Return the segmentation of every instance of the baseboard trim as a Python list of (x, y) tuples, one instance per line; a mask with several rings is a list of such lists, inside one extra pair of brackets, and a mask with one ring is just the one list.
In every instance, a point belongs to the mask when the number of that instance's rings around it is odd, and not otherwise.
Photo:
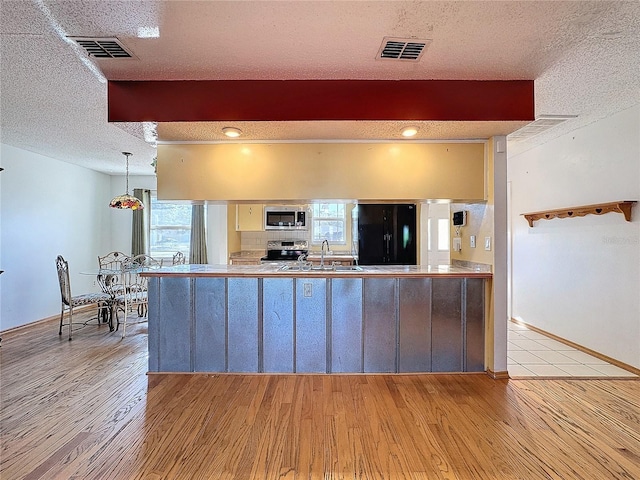
[(614, 365), (620, 368), (640, 376), (640, 369), (627, 364), (603, 354), (558, 336), (539, 328), (517, 319), (511, 317), (510, 321), (512, 322), (526, 327), (530, 330), (539, 333), (559, 342), (583, 352)]
[[(0, 336), (1, 336), (18, 332), (23, 329), (32, 327), (37, 325), (55, 321), (59, 322), (60, 318), (59, 312), (58, 314), (31, 322), (13, 327), (4, 330), (0, 330)], [(74, 308), (74, 312), (82, 312), (90, 309), (97, 308), (93, 304), (83, 306)], [(67, 314), (67, 310), (65, 310), (65, 317)]]
[(495, 372), (490, 369), (486, 369), (486, 374), (491, 378), (495, 380), (500, 380), (509, 379), (510, 377), (508, 371), (501, 371)]

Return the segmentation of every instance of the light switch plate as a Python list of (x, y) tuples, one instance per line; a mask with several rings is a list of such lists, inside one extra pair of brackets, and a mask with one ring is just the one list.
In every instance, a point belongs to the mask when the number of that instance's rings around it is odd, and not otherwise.
[(491, 249), (491, 237), (485, 237), (485, 249), (486, 251), (490, 251)]
[(471, 235), (470, 238), (470, 247), (472, 248), (476, 248), (476, 237), (475, 235)]

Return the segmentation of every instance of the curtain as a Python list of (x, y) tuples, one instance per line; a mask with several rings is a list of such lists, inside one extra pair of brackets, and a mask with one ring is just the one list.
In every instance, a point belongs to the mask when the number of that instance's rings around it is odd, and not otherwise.
[(150, 190), (146, 189), (134, 189), (133, 195), (142, 201), (144, 208), (140, 210), (134, 210), (132, 217), (132, 233), (131, 256), (142, 254), (149, 254), (149, 241), (151, 198)]
[(192, 205), (191, 231), (189, 263), (194, 264), (204, 264), (208, 263), (207, 257), (205, 220), (205, 207), (203, 203)]

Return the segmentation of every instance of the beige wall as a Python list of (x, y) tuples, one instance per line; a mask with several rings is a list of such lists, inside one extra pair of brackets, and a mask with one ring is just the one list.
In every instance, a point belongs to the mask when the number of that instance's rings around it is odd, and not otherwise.
[[(460, 260), (493, 265), (493, 237), (494, 233), (493, 214), (493, 204), (485, 203), (470, 204), (454, 203), (450, 206), (451, 212), (459, 211), (463, 210), (467, 211), (467, 225), (459, 228), (462, 246), (462, 250), (458, 252), (453, 250), (453, 239), (456, 235), (455, 227), (451, 227), (451, 260)], [(491, 238), (491, 251), (485, 250), (485, 237)], [(472, 248), (470, 244), (470, 238), (473, 234), (476, 238), (476, 247)]]
[(188, 144), (158, 145), (158, 198), (170, 200), (184, 199), (229, 202), (259, 202), (337, 200), (384, 201), (438, 199), (469, 200), (476, 201), (484, 199), (484, 143), (397, 143), (299, 144), (226, 144), (198, 145)]
[[(494, 139), (489, 139), (486, 154), (486, 190), (484, 196), (486, 202), (478, 203), (451, 203), (451, 212), (463, 210), (467, 211), (467, 225), (459, 228), (459, 234), (461, 238), (462, 250), (458, 252), (453, 250), (453, 239), (457, 234), (455, 227), (451, 227), (451, 260), (459, 260), (494, 265), (494, 259), (493, 253), (494, 231), (494, 160), (493, 155)], [(471, 235), (476, 235), (476, 247), (471, 249), (470, 240)], [(490, 237), (491, 250), (485, 250), (485, 237)]]

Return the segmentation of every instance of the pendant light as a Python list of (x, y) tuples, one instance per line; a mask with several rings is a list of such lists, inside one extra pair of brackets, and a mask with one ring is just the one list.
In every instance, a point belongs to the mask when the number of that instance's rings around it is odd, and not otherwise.
[(126, 158), (126, 194), (117, 196), (112, 199), (109, 205), (111, 208), (124, 209), (133, 209), (131, 210), (143, 209), (144, 207), (143, 203), (136, 197), (129, 194), (128, 184), (129, 176), (129, 157), (133, 153), (125, 152), (121, 152)]

